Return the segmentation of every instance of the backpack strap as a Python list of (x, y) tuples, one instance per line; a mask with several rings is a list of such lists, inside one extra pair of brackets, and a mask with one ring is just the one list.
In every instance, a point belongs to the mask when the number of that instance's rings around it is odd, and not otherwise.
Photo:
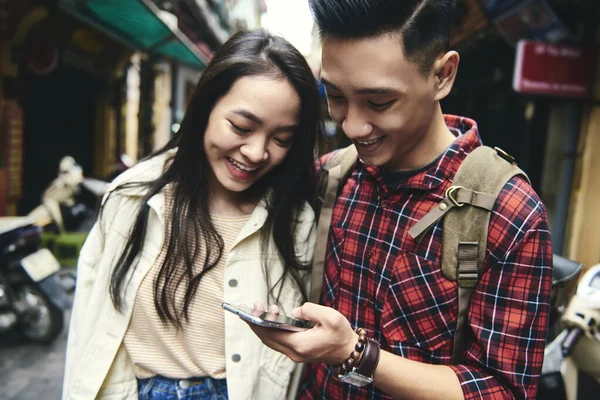
[(325, 263), (327, 241), (334, 207), (340, 187), (351, 170), (356, 163), (358, 154), (354, 144), (338, 151), (326, 162), (321, 171), (319, 182), (317, 186), (316, 205), (318, 218), (316, 242), (311, 277), (311, 284), (309, 296), (309, 302), (319, 303)]
[(500, 149), (480, 146), (468, 155), (462, 163), (454, 177), (453, 184), (446, 192), (444, 199), (409, 230), (409, 234), (417, 240), (421, 240), (426, 232), (443, 217), (442, 244), (442, 274), (448, 279), (458, 282), (458, 306), (457, 325), (454, 337), (452, 364), (456, 365), (461, 362), (465, 341), (465, 333), (468, 329), (467, 317), (470, 300), (480, 277), (485, 271), (485, 261), (489, 220), (497, 197), (508, 181), (515, 176), (521, 176), (529, 183), (527, 175), (517, 167), (512, 157)]
[[(356, 163), (358, 154), (354, 144), (340, 150), (336, 151), (322, 167), (320, 174), (313, 206), (318, 219), (316, 241), (311, 276), (311, 283), (308, 301), (315, 303), (319, 302), (323, 280), (327, 242), (333, 211), (339, 190)], [(301, 379), (304, 369), (304, 363), (295, 367), (286, 396), (286, 400), (292, 400), (296, 399)]]

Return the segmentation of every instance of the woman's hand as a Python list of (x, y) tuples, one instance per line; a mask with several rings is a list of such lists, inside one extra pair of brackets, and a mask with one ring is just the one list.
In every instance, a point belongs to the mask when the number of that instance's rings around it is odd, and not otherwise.
[[(265, 311), (266, 310), (264, 304), (261, 302), (256, 302), (253, 307), (252, 309), (252, 313), (254, 316), (258, 316), (262, 315)], [(270, 305), (269, 308), (268, 315), (267, 319), (271, 319), (271, 317), (275, 317), (279, 315), (279, 307), (276, 305)]]
[[(301, 307), (292, 310), (292, 315), (295, 319), (314, 321), (316, 326), (308, 330), (297, 332), (290, 332), (278, 329), (262, 327), (249, 323), (251, 328), (266, 346), (284, 354), (294, 361), (299, 363), (312, 362), (321, 362), (329, 364), (340, 364), (348, 358), (358, 340), (358, 336), (354, 331), (345, 317), (340, 313), (332, 308), (322, 306), (312, 303), (306, 303)], [(264, 312), (264, 305), (258, 303), (254, 306), (257, 311)], [(278, 309), (271, 306), (268, 311), (278, 313)]]

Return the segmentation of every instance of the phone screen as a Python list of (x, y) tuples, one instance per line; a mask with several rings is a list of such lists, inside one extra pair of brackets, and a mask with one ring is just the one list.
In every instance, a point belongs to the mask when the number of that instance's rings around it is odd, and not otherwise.
[(224, 302), (221, 306), (226, 310), (232, 312), (247, 321), (255, 324), (261, 326), (280, 329), (295, 331), (305, 330), (314, 327), (315, 323), (311, 321), (306, 321), (300, 320), (281, 314), (276, 315), (266, 312), (259, 313), (259, 312), (248, 307), (238, 305), (234, 305)]

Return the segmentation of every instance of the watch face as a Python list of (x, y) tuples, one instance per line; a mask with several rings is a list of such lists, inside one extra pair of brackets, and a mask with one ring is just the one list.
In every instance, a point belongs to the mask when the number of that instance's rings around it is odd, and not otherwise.
[(373, 379), (371, 378), (366, 377), (355, 372), (351, 371), (344, 375), (339, 377), (340, 381), (351, 384), (351, 385), (359, 387), (365, 386), (373, 381)]

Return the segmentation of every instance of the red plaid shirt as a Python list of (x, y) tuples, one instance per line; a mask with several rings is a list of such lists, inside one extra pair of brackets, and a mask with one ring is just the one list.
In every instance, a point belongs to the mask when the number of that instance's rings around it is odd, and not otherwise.
[[(412, 360), (434, 364), (450, 364), (458, 310), (457, 283), (443, 278), (440, 265), (442, 238), (441, 220), (418, 244), (408, 234), (408, 230), (442, 199), (459, 166), (468, 153), (480, 145), (476, 122), (465, 118), (446, 116), (447, 125), (462, 132), (444, 154), (428, 166), (399, 180), (397, 187), (387, 188), (379, 168), (359, 163), (344, 186), (336, 203), (328, 240), (327, 257), (321, 303), (339, 310), (354, 327), (362, 327), (382, 345), (382, 349)], [(497, 199), (490, 219), (486, 259), (489, 269), (481, 277), (470, 303), (468, 322), (473, 333), (466, 343), (462, 364), (451, 366), (458, 377), (466, 399), (483, 398), (487, 399), (534, 398), (542, 365), (548, 316), (551, 286), (552, 252), (545, 207), (528, 183), (518, 176), (507, 183)], [(331, 366), (313, 363), (306, 371), (300, 399), (391, 399), (372, 384), (359, 388), (338, 381)]]

